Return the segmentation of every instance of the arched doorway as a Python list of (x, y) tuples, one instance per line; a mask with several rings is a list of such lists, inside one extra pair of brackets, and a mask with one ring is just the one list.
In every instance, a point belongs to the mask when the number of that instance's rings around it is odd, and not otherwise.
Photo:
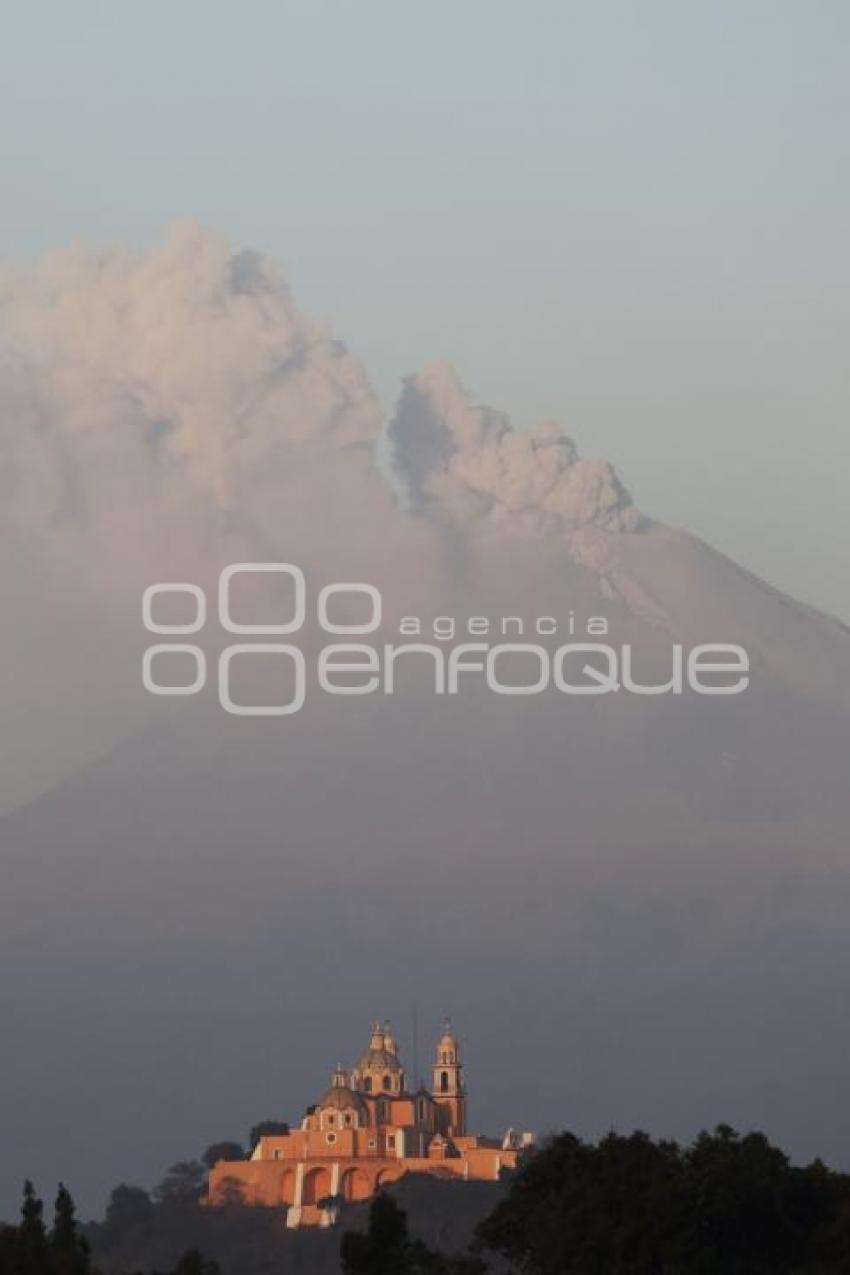
[(302, 1200), (304, 1205), (314, 1205), (330, 1195), (331, 1185), (330, 1173), (325, 1168), (315, 1168), (305, 1173), (303, 1188)]
[(372, 1181), (362, 1169), (354, 1167), (346, 1170), (342, 1177), (341, 1184), (341, 1193), (347, 1201), (358, 1201), (366, 1199), (373, 1193)]

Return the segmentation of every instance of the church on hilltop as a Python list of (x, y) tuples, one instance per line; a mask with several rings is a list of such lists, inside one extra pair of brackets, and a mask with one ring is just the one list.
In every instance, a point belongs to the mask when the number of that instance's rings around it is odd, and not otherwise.
[(408, 1089), (397, 1046), (389, 1025), (375, 1024), (367, 1050), (349, 1072), (338, 1065), (330, 1085), (317, 1104), (308, 1108), (298, 1130), (261, 1137), (249, 1161), (219, 1161), (210, 1173), (208, 1200), (212, 1206), (233, 1203), (286, 1207), (288, 1227), (332, 1225), (340, 1202), (366, 1200), (381, 1187), (409, 1173), (425, 1173), (448, 1178), (498, 1180), (501, 1170), (515, 1167), (520, 1150), (531, 1143), (531, 1135), (508, 1132), (501, 1141), (467, 1133), (467, 1097), (457, 1040), (448, 1021), (436, 1048), (431, 1088)]

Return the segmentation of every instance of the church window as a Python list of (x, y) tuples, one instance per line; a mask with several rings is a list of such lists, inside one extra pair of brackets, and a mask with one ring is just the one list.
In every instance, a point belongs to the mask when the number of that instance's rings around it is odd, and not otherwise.
[(447, 1071), (442, 1071), (440, 1078), (440, 1089), (442, 1093), (448, 1092), (449, 1084), (449, 1077)]
[(371, 1092), (372, 1088), (372, 1078), (368, 1076), (364, 1078), (363, 1084), (365, 1092)]
[(345, 1122), (346, 1126), (350, 1126), (352, 1122), (352, 1117), (350, 1113), (346, 1113), (345, 1118)]
[(332, 1145), (336, 1142), (337, 1138), (336, 1134), (332, 1132), (328, 1132), (326, 1135), (326, 1140), (327, 1144)]
[(395, 1146), (395, 1136), (391, 1134), (387, 1136), (387, 1145), (388, 1149), (393, 1149)]
[(387, 1090), (391, 1089), (392, 1082), (391, 1077), (389, 1074), (383, 1076), (383, 1089)]

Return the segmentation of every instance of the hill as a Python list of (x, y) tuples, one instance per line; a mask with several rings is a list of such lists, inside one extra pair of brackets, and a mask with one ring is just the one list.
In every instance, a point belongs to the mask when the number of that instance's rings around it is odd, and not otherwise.
[[(284, 1210), (234, 1207), (212, 1209), (191, 1205), (154, 1205), (148, 1221), (130, 1227), (93, 1223), (84, 1228), (97, 1265), (104, 1275), (124, 1275), (127, 1271), (171, 1270), (186, 1250), (197, 1249), (220, 1265), (224, 1275), (340, 1275), (339, 1248), (343, 1230), (365, 1231), (368, 1221), (369, 1203), (346, 1205), (334, 1230), (286, 1230)], [(409, 1175), (392, 1188), (391, 1193), (407, 1214), (411, 1236), (440, 1251), (448, 1253), (464, 1251), (472, 1239), (474, 1229), (504, 1195), (504, 1187), (498, 1184), (445, 1182), (431, 1177)]]

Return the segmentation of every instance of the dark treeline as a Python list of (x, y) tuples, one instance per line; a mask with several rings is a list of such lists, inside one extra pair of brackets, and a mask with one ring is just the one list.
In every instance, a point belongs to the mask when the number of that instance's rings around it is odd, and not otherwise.
[[(45, 1223), (43, 1203), (37, 1196), (32, 1183), (28, 1181), (24, 1184), (20, 1223), (16, 1226), (0, 1225), (0, 1275), (98, 1275), (89, 1243), (79, 1227), (72, 1197), (64, 1185), (60, 1184), (54, 1206), (53, 1223), (49, 1230)], [(220, 1267), (197, 1251), (188, 1250), (169, 1272), (152, 1272), (151, 1275), (221, 1275)]]
[(818, 1161), (799, 1168), (759, 1132), (741, 1136), (723, 1125), (686, 1146), (637, 1133), (624, 1137), (613, 1133), (591, 1145), (566, 1132), (548, 1140), (500, 1183), (451, 1182), (410, 1174), (370, 1204), (343, 1206), (341, 1227), (333, 1231), (286, 1231), (284, 1209), (203, 1207), (204, 1171), (225, 1146), (231, 1156), (236, 1144), (216, 1144), (198, 1160), (173, 1165), (153, 1193), (123, 1183), (112, 1192), (104, 1221), (80, 1229), (69, 1192), (60, 1186), (49, 1230), (33, 1187), (26, 1185), (19, 1226), (0, 1227), (0, 1275), (189, 1275), (288, 1275), (292, 1273), (362, 1275), (482, 1275), (513, 1271), (531, 1275), (850, 1275), (850, 1176), (830, 1170)]
[(515, 1269), (535, 1275), (562, 1275), (597, 1272), (607, 1275), (837, 1275), (850, 1272), (850, 1176), (829, 1171), (821, 1162), (797, 1168), (759, 1132), (740, 1137), (729, 1127), (721, 1126), (685, 1147), (636, 1133), (627, 1138), (613, 1134), (590, 1146), (568, 1133), (555, 1138), (528, 1159), (515, 1176), (506, 1195), (476, 1229), (478, 1251), (499, 1254)]

